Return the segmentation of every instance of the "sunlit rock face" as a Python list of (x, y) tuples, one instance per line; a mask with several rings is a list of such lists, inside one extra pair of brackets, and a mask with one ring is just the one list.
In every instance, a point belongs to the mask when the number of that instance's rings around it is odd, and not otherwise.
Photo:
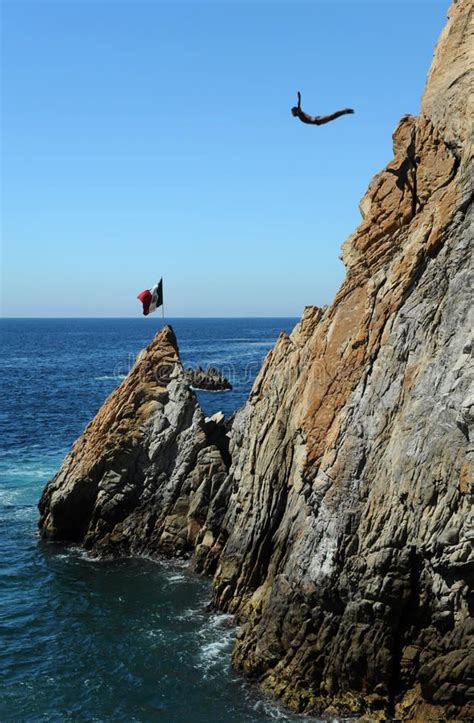
[(470, 90), (472, 86), (472, 3), (461, 0), (452, 4), (448, 23), (438, 43), (419, 117), (404, 116), (393, 133), (394, 159), (372, 181), (361, 205), (363, 222), (342, 247), (347, 276), (332, 305), (324, 310), (309, 307), (290, 337), (282, 334), (265, 363), (247, 403), (235, 420), (231, 438), (231, 495), (221, 534), (226, 541), (215, 577), (214, 604), (237, 614), (242, 624), (233, 655), (234, 664), (297, 710), (419, 718), (473, 717), (468, 668), (470, 621), (468, 587), (472, 580), (473, 562), (469, 526), (472, 472), (469, 442), (473, 417), (471, 328), (472, 324), (472, 178)]
[(130, 555), (186, 554), (196, 548), (199, 567), (209, 569), (218, 549), (213, 532), (220, 526), (220, 510), (210, 505), (214, 497), (219, 497), (227, 471), (221, 443), (226, 436), (217, 434), (218, 421), (206, 421), (181, 365), (176, 338), (171, 327), (165, 326), (155, 337), (151, 343), (141, 354), (126, 378), (109, 397), (73, 447), (55, 478), (48, 483), (40, 502), (40, 528), (42, 536), (47, 539), (79, 543), (94, 554), (103, 557)]

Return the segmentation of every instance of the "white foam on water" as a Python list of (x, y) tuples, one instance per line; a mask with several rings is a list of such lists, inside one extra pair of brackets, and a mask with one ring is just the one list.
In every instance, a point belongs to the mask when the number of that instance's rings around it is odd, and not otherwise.
[(232, 634), (221, 635), (220, 639), (213, 641), (202, 646), (201, 651), (201, 658), (206, 668), (215, 665), (220, 659), (222, 654), (227, 653), (232, 640)]
[[(306, 714), (301, 714), (290, 712), (281, 706), (273, 699), (265, 697), (262, 697), (253, 704), (252, 708), (259, 716), (263, 715), (273, 720), (288, 721), (293, 721), (297, 720), (303, 723), (342, 723), (347, 719), (327, 719), (323, 720), (319, 718), (313, 717)], [(260, 690), (259, 695), (263, 696), (264, 694)]]
[(176, 619), (182, 622), (185, 622), (196, 619), (196, 618), (199, 614), (199, 610), (198, 612), (195, 607), (194, 607), (186, 609), (183, 613), (182, 613), (176, 616)]
[(282, 713), (278, 708), (271, 706), (264, 700), (259, 700), (251, 707), (255, 712), (259, 714), (264, 714), (270, 718), (278, 720), (278, 719), (287, 720), (287, 716)]
[(0, 489), (0, 505), (7, 506), (9, 507), (14, 505), (19, 496), (20, 496), (21, 492), (20, 490), (10, 490)]
[(152, 649), (159, 648), (165, 643), (167, 639), (167, 635), (161, 630), (147, 630), (143, 632), (143, 636), (146, 642), (147, 647)]
[(204, 670), (204, 676), (212, 671), (224, 660), (227, 666), (228, 661), (228, 657), (235, 634), (235, 627), (231, 625), (233, 617), (227, 614), (214, 614), (209, 617), (200, 634), (204, 641), (200, 648), (199, 657), (199, 667)]
[(234, 619), (232, 615), (225, 613), (216, 613), (211, 616), (209, 622), (209, 627), (213, 629), (225, 627), (227, 629), (231, 627)]
[(89, 563), (98, 564), (103, 564), (109, 562), (108, 560), (94, 554), (78, 546), (73, 546), (69, 548), (69, 549), (73, 556)]
[(49, 467), (35, 465), (34, 463), (29, 463), (19, 466), (7, 467), (0, 469), (0, 473), (2, 476), (15, 478), (20, 477), (27, 477), (37, 479), (48, 479), (54, 474), (57, 468), (56, 466), (47, 466)]
[[(15, 444), (14, 450), (17, 455), (20, 451), (21, 452), (29, 453), (32, 448), (40, 448), (42, 451), (42, 460), (47, 458), (52, 459), (65, 454), (66, 451), (67, 453), (68, 447), (64, 446), (48, 449), (48, 452), (44, 452), (44, 444), (37, 443), (33, 444), (30, 442), (22, 444)], [(2, 456), (11, 456), (11, 448), (4, 452), (2, 449)]]
[(55, 559), (60, 560), (67, 560), (71, 558), (71, 554), (66, 552), (62, 552), (60, 553), (56, 553), (55, 555)]
[(95, 557), (90, 553), (77, 545), (69, 545), (65, 550), (62, 546), (62, 543), (56, 543), (60, 546), (61, 551), (55, 552), (55, 558), (61, 560), (65, 560), (73, 563), (79, 560), (91, 563), (97, 563), (104, 562), (103, 558)]
[(37, 510), (35, 506), (31, 505), (32, 506), (25, 506), (15, 509), (9, 509), (8, 517), (15, 520), (20, 521), (30, 520), (37, 516)]
[(163, 556), (156, 556), (144, 554), (140, 555), (140, 559), (145, 560), (159, 566), (163, 569), (172, 574), (179, 574), (177, 570), (187, 570), (191, 568), (191, 561), (189, 557), (181, 558), (175, 558), (171, 559)]

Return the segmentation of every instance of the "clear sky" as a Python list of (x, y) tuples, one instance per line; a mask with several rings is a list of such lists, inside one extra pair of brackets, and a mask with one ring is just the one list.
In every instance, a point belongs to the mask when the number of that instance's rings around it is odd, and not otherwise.
[[(417, 112), (436, 40), (446, 20), (449, 0), (211, 1), (110, 0), (2, 0), (2, 315), (7, 316), (140, 316), (136, 294), (164, 276), (167, 316), (299, 316), (304, 305), (329, 303), (344, 276), (339, 247), (360, 221), (358, 204), (370, 180), (391, 158), (391, 134), (402, 114)], [(305, 111), (321, 115), (349, 105), (357, 111), (321, 128), (303, 125), (289, 113), (300, 88)]]

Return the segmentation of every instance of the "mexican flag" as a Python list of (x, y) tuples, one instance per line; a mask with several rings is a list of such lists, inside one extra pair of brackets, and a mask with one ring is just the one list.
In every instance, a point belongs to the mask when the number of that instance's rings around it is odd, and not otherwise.
[(141, 292), (137, 297), (143, 304), (143, 315), (147, 315), (153, 312), (158, 308), (163, 305), (163, 281), (161, 278), (158, 283), (150, 289), (147, 289)]

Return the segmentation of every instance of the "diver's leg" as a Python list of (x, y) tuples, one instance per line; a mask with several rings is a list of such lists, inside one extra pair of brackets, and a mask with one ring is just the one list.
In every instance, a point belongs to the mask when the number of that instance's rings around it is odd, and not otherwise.
[(321, 125), (327, 123), (336, 119), (344, 115), (354, 113), (353, 109), (347, 108), (342, 110), (341, 110), (325, 116), (318, 116), (314, 118), (314, 123), (317, 125)]

